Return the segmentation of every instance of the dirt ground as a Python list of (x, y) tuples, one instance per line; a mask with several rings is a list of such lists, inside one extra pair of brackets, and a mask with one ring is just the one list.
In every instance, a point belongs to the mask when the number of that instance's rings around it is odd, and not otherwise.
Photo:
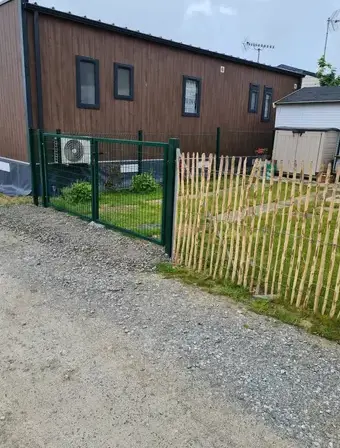
[[(212, 306), (212, 297), (198, 290), (193, 290), (171, 280), (161, 279), (154, 271), (155, 263), (163, 258), (158, 247), (105, 230), (93, 228), (77, 219), (53, 212), (22, 206), (0, 211), (0, 421), (0, 448), (65, 448), (204, 447), (208, 448), (337, 447), (338, 433), (339, 364), (340, 352), (337, 347), (260, 316), (245, 316), (233, 305), (216, 298), (216, 305)], [(296, 383), (296, 379), (282, 373), (283, 367), (277, 363), (277, 374), (272, 375), (270, 363), (262, 362), (260, 375), (256, 364), (252, 360), (254, 376), (266, 376), (267, 389), (253, 383), (244, 394), (243, 384), (237, 385), (243, 373), (251, 374), (249, 367), (244, 365), (242, 347), (251, 345), (258, 337), (257, 332), (249, 335), (249, 327), (262, 328), (262, 339), (282, 341), (282, 360), (287, 349), (292, 359), (295, 351), (284, 344), (287, 330), (305, 350), (293, 363), (292, 368), (301, 380), (302, 368), (310, 369), (315, 362), (309, 351), (313, 347), (324, 368), (333, 370), (323, 377), (317, 372), (315, 384), (306, 386), (316, 388), (330, 379), (326, 408), (330, 409), (328, 416), (315, 394), (307, 403), (305, 394), (295, 395), (296, 406), (318, 406), (305, 431), (298, 419), (302, 412), (299, 407), (286, 412), (284, 397), (290, 394), (285, 381)], [(278, 412), (286, 421), (276, 416), (272, 397), (276, 397)], [(218, 318), (226, 328), (227, 333), (221, 333)], [(268, 350), (267, 360), (278, 358)], [(298, 434), (289, 428), (299, 424)], [(277, 390), (276, 381), (282, 386), (283, 391)]]

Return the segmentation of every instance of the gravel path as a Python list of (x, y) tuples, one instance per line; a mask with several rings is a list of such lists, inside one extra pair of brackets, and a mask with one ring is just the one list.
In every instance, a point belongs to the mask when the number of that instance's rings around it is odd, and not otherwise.
[(162, 248), (103, 229), (93, 228), (86, 223), (61, 213), (29, 206), (0, 207), (0, 329), (0, 446), (5, 448), (48, 447), (54, 448), (155, 447), (259, 448), (276, 447), (340, 447), (340, 346), (306, 334), (300, 330), (241, 309), (225, 298), (210, 295), (172, 280), (164, 279), (154, 272), (155, 263), (163, 259)]

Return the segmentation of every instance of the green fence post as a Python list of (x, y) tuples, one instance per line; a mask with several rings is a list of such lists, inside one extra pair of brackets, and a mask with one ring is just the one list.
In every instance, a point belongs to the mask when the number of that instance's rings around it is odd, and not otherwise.
[(168, 175), (168, 170), (169, 148), (169, 144), (164, 148), (163, 163), (163, 189), (162, 210), (162, 218), (161, 239), (161, 243), (164, 247), (165, 245), (166, 233), (166, 220), (167, 201), (168, 181), (167, 182)]
[(92, 195), (92, 220), (96, 222), (99, 220), (99, 174), (98, 169), (99, 171), (98, 164), (98, 143), (95, 139), (91, 139), (91, 173)]
[(35, 136), (34, 131), (33, 129), (29, 129), (29, 149), (30, 159), (31, 175), (32, 193), (33, 201), (34, 205), (38, 206), (39, 204), (39, 197), (38, 186), (36, 168), (35, 146)]
[(166, 195), (165, 202), (166, 200), (165, 209), (165, 250), (167, 254), (171, 257), (172, 253), (173, 233), (173, 227), (175, 199), (175, 189), (176, 167), (176, 151), (180, 146), (179, 139), (173, 138), (169, 140), (169, 145), (167, 161), (166, 192), (165, 190)]
[[(142, 172), (143, 151), (143, 145), (138, 145), (138, 174), (141, 174)], [(138, 139), (139, 141), (143, 141), (143, 130), (139, 130), (138, 133)]]
[(221, 128), (219, 127), (217, 127), (216, 138), (216, 169), (219, 170), (220, 158), (220, 144)]
[(47, 173), (45, 152), (43, 132), (39, 129), (37, 132), (37, 142), (39, 150), (40, 166), (40, 177), (42, 192), (42, 202), (44, 207), (48, 207), (48, 186)]

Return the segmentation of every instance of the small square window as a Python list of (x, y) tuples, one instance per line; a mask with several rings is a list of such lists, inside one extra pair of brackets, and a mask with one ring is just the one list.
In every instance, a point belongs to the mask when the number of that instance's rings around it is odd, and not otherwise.
[(249, 91), (248, 110), (249, 113), (257, 113), (258, 111), (258, 106), (259, 92), (260, 88), (259, 85), (254, 84), (250, 84)]
[(132, 101), (134, 94), (134, 70), (133, 66), (124, 64), (114, 63), (114, 99), (128, 100)]
[(201, 86), (201, 79), (187, 76), (183, 76), (182, 102), (182, 115), (188, 117), (199, 117), (200, 115)]
[(77, 105), (78, 108), (98, 109), (100, 104), (99, 97), (99, 61), (95, 59), (90, 58), (81, 56), (76, 56), (76, 83)]
[(269, 87), (264, 87), (264, 91), (262, 109), (262, 113), (261, 120), (264, 121), (270, 121), (272, 105), (273, 89)]

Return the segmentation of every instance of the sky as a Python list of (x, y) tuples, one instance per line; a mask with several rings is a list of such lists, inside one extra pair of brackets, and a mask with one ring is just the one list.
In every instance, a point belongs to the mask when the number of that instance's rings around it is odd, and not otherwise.
[[(318, 58), (323, 54), (327, 18), (340, 7), (340, 0), (71, 0), (39, 0), (38, 4), (73, 13), (131, 29), (231, 55), (255, 61), (258, 56), (253, 49), (245, 50), (242, 44), (245, 40), (262, 44), (275, 45), (275, 49), (262, 51), (261, 62), (272, 65), (285, 64), (312, 71), (316, 70)], [(340, 70), (340, 26), (338, 32), (330, 32), (327, 53), (327, 59)]]

